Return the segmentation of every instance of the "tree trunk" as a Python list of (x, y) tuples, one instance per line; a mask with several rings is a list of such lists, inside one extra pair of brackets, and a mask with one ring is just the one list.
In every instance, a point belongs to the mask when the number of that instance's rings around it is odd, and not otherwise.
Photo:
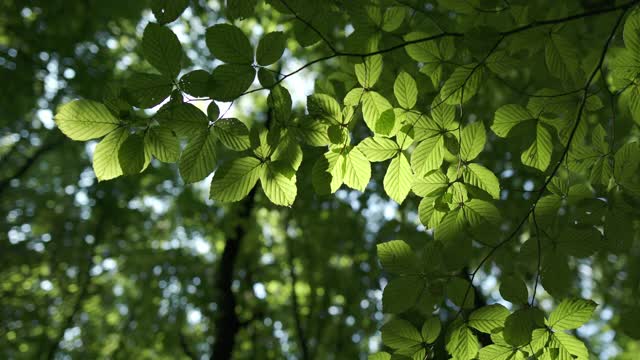
[(214, 331), (214, 341), (211, 354), (211, 359), (220, 360), (224, 360), (231, 359), (234, 347), (236, 335), (242, 326), (235, 311), (236, 303), (236, 298), (232, 289), (232, 285), (235, 269), (235, 262), (240, 250), (242, 241), (247, 232), (246, 226), (251, 220), (252, 211), (255, 205), (255, 187), (245, 199), (240, 202), (237, 212), (234, 217), (237, 222), (234, 227), (232, 232), (226, 239), (225, 247), (221, 257), (216, 275), (215, 283), (218, 291), (218, 295), (216, 315)]

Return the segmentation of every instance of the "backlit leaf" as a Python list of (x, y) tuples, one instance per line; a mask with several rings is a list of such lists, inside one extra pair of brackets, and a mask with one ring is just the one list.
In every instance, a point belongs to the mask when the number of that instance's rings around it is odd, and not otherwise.
[(265, 173), (265, 166), (259, 159), (252, 157), (242, 157), (223, 164), (216, 172), (211, 183), (210, 197), (215, 200), (225, 202), (233, 202), (238, 201), (247, 196), (258, 180)]
[(55, 117), (55, 121), (60, 130), (71, 139), (76, 140), (84, 141), (104, 136), (116, 129), (120, 126), (120, 120), (114, 117), (104, 105), (90, 100), (75, 100), (60, 107)]

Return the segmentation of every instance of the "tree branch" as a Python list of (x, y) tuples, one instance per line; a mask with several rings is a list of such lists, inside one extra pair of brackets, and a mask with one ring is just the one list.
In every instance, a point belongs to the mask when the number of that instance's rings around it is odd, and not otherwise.
[(59, 140), (56, 140), (43, 145), (39, 148), (30, 156), (24, 162), (13, 175), (5, 179), (0, 180), (0, 196), (8, 189), (11, 181), (19, 178), (23, 176), (39, 159), (41, 157), (47, 153), (55, 148), (63, 142)]

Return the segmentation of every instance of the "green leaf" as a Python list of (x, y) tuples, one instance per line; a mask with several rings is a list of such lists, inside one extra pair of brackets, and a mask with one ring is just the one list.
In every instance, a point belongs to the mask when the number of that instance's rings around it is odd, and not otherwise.
[(473, 4), (478, 2), (474, 1), (462, 0), (438, 0), (438, 4), (442, 7), (457, 13), (464, 14), (471, 14), (478, 10)]
[[(181, 90), (192, 96), (197, 97), (206, 97), (208, 94), (210, 75), (207, 71), (201, 70), (194, 70), (182, 76), (179, 81), (179, 86)], [(212, 102), (212, 104), (216, 104)]]
[(348, 131), (349, 130), (345, 129), (339, 125), (334, 124), (334, 125), (329, 126), (327, 130), (327, 133), (332, 144), (343, 144), (345, 140), (349, 136)]
[(296, 180), (295, 171), (287, 164), (282, 165), (282, 164), (276, 161), (268, 164), (262, 174), (260, 178), (263, 190), (271, 202), (277, 205), (287, 206), (291, 206), (293, 203), (297, 194)]
[(93, 168), (97, 178), (100, 181), (112, 179), (121, 176), (123, 173), (119, 160), (119, 152), (120, 148), (129, 135), (129, 130), (125, 128), (118, 128), (110, 133), (96, 145), (93, 155)]
[(229, 24), (218, 24), (210, 27), (206, 31), (206, 43), (212, 55), (225, 63), (251, 65), (253, 62), (253, 49), (246, 35), (238, 28)]
[(295, 38), (302, 47), (306, 47), (311, 46), (317, 43), (322, 40), (309, 26), (300, 21), (296, 19), (293, 23), (293, 29), (295, 34)]
[(475, 122), (463, 128), (462, 131), (460, 143), (460, 155), (463, 161), (468, 161), (475, 159), (482, 151), (486, 142), (486, 131), (482, 122)]
[(446, 213), (441, 219), (435, 228), (435, 239), (441, 241), (445, 242), (449, 242), (454, 240), (461, 235), (465, 225), (466, 225), (466, 222), (463, 211), (459, 209), (455, 209)]
[(375, 125), (375, 133), (385, 136), (392, 136), (392, 132), (396, 127), (396, 122), (395, 109), (386, 109), (380, 116), (378, 120)]
[(432, 316), (426, 317), (426, 319), (422, 327), (421, 332), (422, 337), (423, 341), (429, 344), (435, 342), (439, 335), (441, 331), (441, 323), (439, 318)]
[(337, 101), (331, 96), (324, 94), (314, 94), (307, 97), (307, 109), (310, 116), (316, 119), (333, 124), (342, 124), (342, 113), (341, 108)]
[(402, 349), (417, 345), (418, 345), (422, 342), (422, 338), (419, 332), (412, 324), (405, 320), (396, 319), (388, 322), (381, 327), (382, 340), (385, 345), (393, 349)]
[(602, 236), (600, 232), (593, 227), (581, 228), (565, 227), (558, 235), (555, 241), (556, 251), (580, 258), (585, 258), (592, 255), (602, 248), (604, 244), (602, 240)]
[(391, 354), (390, 354), (386, 352), (377, 352), (379, 353), (369, 355), (367, 359), (368, 360), (391, 360), (392, 357)]
[(412, 189), (416, 195), (423, 197), (431, 196), (439, 194), (444, 193), (450, 183), (446, 175), (439, 170), (435, 170), (422, 177), (414, 177), (414, 182), (412, 186)]
[(215, 134), (223, 145), (229, 149), (236, 151), (243, 151), (250, 148), (249, 131), (246, 125), (238, 119), (232, 118), (225, 118), (219, 120), (214, 123), (213, 130)]
[(344, 184), (356, 190), (364, 191), (371, 177), (371, 167), (369, 162), (361, 151), (354, 147), (350, 149), (346, 155), (344, 155)]
[(433, 121), (437, 126), (431, 128), (439, 131), (447, 131), (451, 132), (457, 130), (459, 126), (458, 122), (455, 121), (456, 117), (456, 107), (441, 102), (439, 98), (435, 98), (432, 105), (431, 114)]
[(478, 164), (472, 163), (466, 166), (463, 172), (463, 179), (465, 183), (476, 187), (488, 193), (493, 198), (497, 200), (500, 198), (500, 186), (499, 181), (493, 172)]
[(566, 256), (562, 256), (557, 254), (552, 254), (554, 255), (543, 258), (544, 263), (541, 278), (541, 284), (548, 293), (555, 297), (561, 297), (566, 296), (570, 289), (574, 288), (575, 272), (571, 271)]
[(400, 150), (398, 144), (394, 141), (388, 138), (376, 136), (372, 137), (368, 137), (361, 141), (356, 147), (366, 156), (369, 161), (375, 162), (387, 160), (397, 155)]
[(528, 298), (529, 294), (526, 285), (522, 279), (514, 275), (508, 275), (502, 277), (499, 291), (504, 300), (508, 301), (515, 304), (525, 304), (528, 302)]
[(126, 92), (131, 103), (133, 105), (140, 108), (151, 108), (161, 103), (171, 95), (173, 85), (171, 80), (161, 75), (141, 73), (134, 73), (128, 80), (126, 84)]
[(449, 280), (446, 286), (446, 294), (449, 299), (455, 304), (460, 307), (467, 308), (473, 308), (474, 304), (475, 294), (472, 284), (468, 281), (464, 279), (458, 277), (454, 277)]
[(284, 132), (280, 139), (271, 157), (271, 161), (279, 161), (288, 164), (289, 167), (296, 171), (297, 171), (302, 161), (303, 157), (303, 152), (300, 146), (294, 137), (293, 138), (289, 132)]
[(587, 360), (590, 358), (588, 349), (582, 341), (571, 335), (561, 332), (555, 332), (552, 336), (553, 342), (548, 346), (552, 348), (556, 348), (559, 350), (558, 359), (570, 359)]
[(446, 104), (452, 105), (456, 105), (464, 103), (474, 97), (480, 87), (483, 76), (483, 67), (476, 67), (476, 64), (470, 64), (468, 65), (460, 66), (455, 69), (453, 73), (444, 84), (440, 91), (440, 96)]
[(259, 65), (266, 66), (274, 63), (280, 59), (286, 47), (286, 37), (283, 32), (272, 32), (264, 35), (259, 42), (256, 53), (256, 60)]
[(385, 191), (389, 197), (399, 204), (402, 203), (410, 191), (413, 180), (413, 174), (409, 162), (403, 153), (398, 153), (392, 160), (387, 170), (383, 183)]
[(545, 60), (547, 67), (551, 74), (563, 80), (569, 80), (574, 79), (577, 77), (580, 66), (579, 60), (580, 58), (579, 54), (574, 44), (571, 40), (566, 37), (556, 33), (551, 33), (549, 39), (545, 44)]
[(254, 125), (251, 130), (249, 136), (253, 152), (259, 159), (265, 160), (269, 159), (275, 150), (275, 146), (279, 140), (280, 131), (275, 131), (271, 132), (263, 126), (259, 125)]
[(503, 332), (505, 341), (512, 346), (521, 346), (529, 343), (532, 339), (532, 333), (534, 329), (544, 327), (544, 315), (538, 308), (524, 308), (516, 311), (506, 318)]
[(634, 233), (627, 230), (627, 225), (632, 222), (632, 216), (620, 207), (614, 206), (609, 208), (605, 216), (604, 229), (604, 236), (611, 249), (625, 249), (626, 252), (634, 241)]
[(506, 137), (512, 128), (521, 123), (528, 120), (534, 119), (534, 116), (525, 108), (519, 105), (513, 104), (509, 104), (501, 107), (496, 111), (494, 121), (491, 128), (494, 133), (500, 137)]
[(215, 170), (217, 158), (216, 153), (216, 138), (210, 129), (203, 129), (196, 133), (188, 143), (181, 156), (179, 164), (180, 175), (187, 184), (199, 181), (205, 178)]
[(418, 91), (416, 83), (414, 79), (407, 73), (403, 71), (397, 77), (394, 83), (394, 94), (400, 106), (405, 109), (410, 109), (414, 107), (417, 101)]
[(271, 88), (275, 86), (276, 84), (276, 79), (275, 75), (276, 75), (273, 71), (268, 69), (264, 67), (262, 67), (258, 69), (258, 80), (261, 86), (265, 88)]
[(231, 64), (224, 64), (215, 68), (211, 75), (209, 85), (209, 96), (215, 100), (228, 102), (234, 100), (239, 97), (250, 87), (254, 80), (256, 74), (255, 70), (251, 65)]
[(466, 220), (471, 227), (486, 226), (495, 226), (499, 224), (501, 220), (500, 214), (497, 208), (492, 203), (477, 199), (472, 199), (465, 203), (462, 209)]
[(425, 282), (417, 276), (409, 276), (396, 278), (389, 282), (384, 289), (382, 299), (384, 312), (395, 314), (405, 312), (415, 305), (419, 296), (424, 290)]
[(344, 179), (345, 167), (345, 157), (338, 152), (330, 151), (320, 157), (314, 165), (312, 172), (312, 183), (317, 193), (322, 195), (331, 194), (337, 191), (342, 184)]
[[(550, 335), (552, 333), (545, 328), (539, 328), (532, 331), (532, 338), (531, 342), (527, 345), (528, 349), (534, 354), (536, 354), (540, 352), (549, 345)], [(507, 345), (505, 341), (505, 343), (500, 345)]]
[(154, 107), (162, 102), (171, 95), (171, 89), (173, 89), (173, 85), (170, 80), (163, 76), (154, 74), (135, 73), (127, 80), (126, 89), (126, 93), (131, 104), (142, 109), (146, 109)]
[(316, 120), (309, 116), (304, 116), (295, 118), (289, 129), (292, 133), (304, 143), (311, 146), (324, 146), (330, 143), (327, 132), (327, 124)]
[(375, 133), (377, 128), (377, 124), (382, 114), (386, 111), (393, 108), (392, 107), (388, 100), (378, 93), (374, 91), (366, 91), (362, 97), (362, 107), (363, 117), (369, 129)]
[(377, 245), (377, 252), (378, 258), (384, 270), (396, 274), (413, 274), (416, 270), (417, 260), (410, 246), (405, 242), (401, 240), (394, 240), (386, 242)]
[(382, 21), (382, 29), (385, 31), (390, 32), (394, 31), (399, 28), (402, 24), (404, 20), (406, 12), (406, 8), (398, 6), (394, 7), (387, 8), (384, 13)]
[(447, 352), (457, 359), (471, 359), (475, 358), (478, 352), (479, 346), (478, 340), (471, 330), (464, 324), (458, 324), (450, 333), (446, 345)]
[(144, 141), (145, 151), (150, 155), (152, 155), (160, 161), (168, 163), (174, 163), (180, 158), (180, 143), (178, 138), (172, 130), (164, 126), (154, 126), (156, 127), (151, 127), (145, 132)]
[(74, 140), (85, 141), (101, 137), (117, 129), (120, 125), (120, 120), (114, 117), (105, 105), (91, 100), (75, 100), (61, 106), (58, 111), (55, 117), (55, 121), (60, 130), (68, 137)]
[(124, 175), (133, 175), (141, 172), (144, 166), (145, 162), (144, 142), (144, 138), (137, 134), (130, 134), (123, 142), (119, 148), (118, 153), (118, 161)]
[(493, 344), (483, 347), (479, 352), (479, 360), (502, 360), (519, 359), (513, 356), (516, 354), (517, 350), (515, 350), (510, 347), (506, 347), (498, 345)]
[(158, 23), (163, 24), (169, 23), (174, 21), (182, 14), (189, 4), (189, 0), (154, 0), (151, 4), (151, 8), (154, 15)]
[(220, 112), (219, 108), (216, 103), (213, 101), (211, 102), (210, 102), (207, 108), (207, 116), (209, 121), (215, 121), (219, 118), (220, 114)]
[(351, 89), (345, 96), (343, 100), (344, 105), (347, 106), (359, 106), (360, 103), (366, 91), (362, 88), (358, 87), (358, 88)]
[(188, 103), (184, 103), (176, 104), (168, 103), (160, 109), (156, 115), (156, 119), (160, 124), (169, 128), (175, 132), (180, 137), (189, 137), (196, 133), (206, 129), (208, 125), (208, 121), (207, 117), (200, 109), (193, 105)]
[(536, 127), (536, 136), (535, 140), (528, 149), (523, 152), (521, 156), (521, 160), (523, 164), (536, 168), (544, 172), (550, 164), (553, 148), (553, 144), (550, 132), (539, 122)]
[[(408, 55), (417, 62), (425, 63), (425, 65), (432, 64), (439, 65), (446, 60), (449, 60), (454, 56), (455, 50), (452, 40), (444, 37), (439, 43), (436, 41), (419, 41), (419, 40), (429, 38), (429, 34), (422, 32), (412, 32), (404, 36), (404, 40), (408, 42), (414, 42), (404, 47)], [(434, 81), (434, 86), (439, 83), (439, 81)]]
[(434, 137), (428, 138), (421, 142), (414, 150), (411, 157), (411, 166), (416, 176), (420, 177), (430, 172), (439, 168), (443, 161), (444, 157), (444, 136), (436, 136)]
[(485, 333), (491, 333), (502, 328), (506, 319), (510, 313), (505, 307), (499, 304), (485, 306), (480, 308), (471, 313), (468, 320), (468, 325), (473, 328)]
[(636, 11), (637, 12), (632, 12), (626, 20), (624, 26), (624, 30), (623, 34), (625, 46), (637, 54), (640, 52), (640, 14)]
[(363, 88), (367, 89), (373, 87), (378, 80), (382, 72), (382, 68), (383, 64), (381, 55), (368, 56), (362, 63), (360, 63), (355, 65), (355, 71), (358, 81)]
[(233, 202), (238, 201), (247, 196), (258, 180), (262, 176), (265, 171), (265, 166), (259, 159), (252, 157), (242, 157), (223, 164), (216, 172), (211, 183), (210, 195), (211, 199), (224, 202)]
[(455, 206), (462, 206), (461, 204), (469, 201), (468, 192), (466, 187), (463, 183), (455, 182), (451, 184), (448, 190), (447, 196), (450, 196), (449, 203)]
[(407, 150), (414, 143), (415, 137), (415, 131), (411, 125), (408, 124), (401, 127), (396, 135), (397, 144), (398, 143), (402, 150)]
[(153, 23), (149, 23), (145, 28), (143, 35), (142, 42), (143, 53), (146, 60), (161, 73), (171, 79), (176, 79), (181, 69), (181, 62), (183, 54), (182, 47), (176, 35), (167, 27)]
[(225, 15), (231, 20), (238, 19), (244, 19), (249, 17), (253, 15), (255, 8), (257, 4), (257, 0), (226, 0), (226, 11)]
[(282, 124), (286, 124), (291, 116), (292, 102), (290, 94), (287, 89), (280, 85), (278, 85), (272, 88), (267, 99), (267, 103), (272, 113), (273, 119), (276, 122)]
[(617, 150), (614, 157), (614, 177), (619, 183), (623, 183), (633, 180), (633, 177), (637, 175), (637, 170), (640, 165), (640, 157), (636, 154), (640, 153), (640, 142), (630, 142), (632, 143), (627, 143)]
[(575, 299), (564, 299), (551, 314), (548, 321), (550, 327), (551, 327), (555, 330), (569, 330), (578, 328), (591, 319), (596, 308), (597, 304), (591, 300)]

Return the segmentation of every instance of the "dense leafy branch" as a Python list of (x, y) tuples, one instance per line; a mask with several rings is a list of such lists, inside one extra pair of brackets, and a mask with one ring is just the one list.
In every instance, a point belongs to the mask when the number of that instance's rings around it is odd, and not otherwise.
[[(465, 37), (464, 33), (445, 32), (405, 42), (383, 49), (375, 51), (363, 53), (355, 53), (339, 51), (326, 39), (322, 33), (311, 24), (302, 18), (294, 12), (294, 15), (308, 26), (323, 39), (323, 41), (332, 50), (332, 54), (315, 59), (284, 75), (273, 83), (271, 87), (264, 87), (250, 90), (242, 94), (241, 96), (264, 90), (268, 90), (284, 81), (288, 78), (306, 69), (315, 64), (323, 62), (339, 57), (346, 57), (365, 58), (390, 52), (412, 45), (431, 41), (446, 37)], [(494, 49), (498, 47), (503, 39), (509, 36), (533, 29), (538, 27), (561, 24), (583, 18), (600, 15), (627, 8), (637, 3), (635, 0), (621, 5), (602, 9), (595, 10), (551, 20), (538, 21), (506, 31), (499, 32), (500, 39), (496, 44)], [(286, 8), (291, 9), (284, 0), (277, 0), (285, 4)], [(492, 50), (487, 56), (491, 54)]]
[[(621, 8), (624, 10), (619, 16), (606, 42), (602, 51), (598, 62), (582, 89), (583, 94), (579, 106), (575, 122), (563, 151), (555, 166), (541, 188), (537, 191), (537, 195), (529, 209), (529, 210), (509, 236), (490, 249), (489, 253), (482, 259), (476, 268), (471, 274), (469, 286), (465, 292), (462, 302), (464, 304), (472, 287), (473, 280), (486, 261), (501, 247), (513, 240), (520, 231), (527, 219), (531, 216), (536, 230), (535, 234), (537, 247), (537, 261), (535, 281), (530, 306), (534, 306), (535, 297), (541, 270), (541, 256), (542, 252), (540, 240), (540, 232), (535, 213), (536, 206), (546, 191), (548, 186), (557, 174), (562, 162), (566, 158), (577, 130), (583, 117), (583, 112), (588, 95), (589, 89), (597, 73), (602, 71), (602, 66), (611, 42), (628, 9), (635, 4), (631, 3)], [(462, 307), (458, 313), (458, 317), (462, 311)]]
[[(610, 44), (621, 22), (629, 8), (637, 2), (632, 2), (621, 8), (624, 10), (618, 17), (607, 40), (602, 51), (598, 62), (582, 89), (583, 94), (579, 105), (575, 121), (565, 147), (559, 159), (541, 187), (537, 191), (536, 196), (529, 209), (512, 232), (503, 240), (491, 248), (475, 269), (471, 274), (471, 283), (482, 267), (498, 249), (512, 241), (515, 237), (519, 233), (526, 222), (532, 215), (535, 223), (535, 210), (538, 203), (542, 197), (547, 191), (549, 184), (553, 181), (569, 151), (577, 130), (583, 117), (583, 113), (589, 90), (597, 73), (600, 71)], [(539, 234), (536, 233), (536, 241), (539, 246)], [(467, 295), (471, 287), (466, 290), (464, 299), (466, 300)], [(541, 250), (538, 246), (538, 257), (541, 254)], [(537, 273), (535, 286), (537, 287), (537, 279), (539, 275)], [(540, 259), (538, 258), (538, 264), (537, 268), (539, 269)], [(530, 302), (533, 304), (534, 298)], [(534, 296), (535, 298), (535, 287), (534, 289)]]

